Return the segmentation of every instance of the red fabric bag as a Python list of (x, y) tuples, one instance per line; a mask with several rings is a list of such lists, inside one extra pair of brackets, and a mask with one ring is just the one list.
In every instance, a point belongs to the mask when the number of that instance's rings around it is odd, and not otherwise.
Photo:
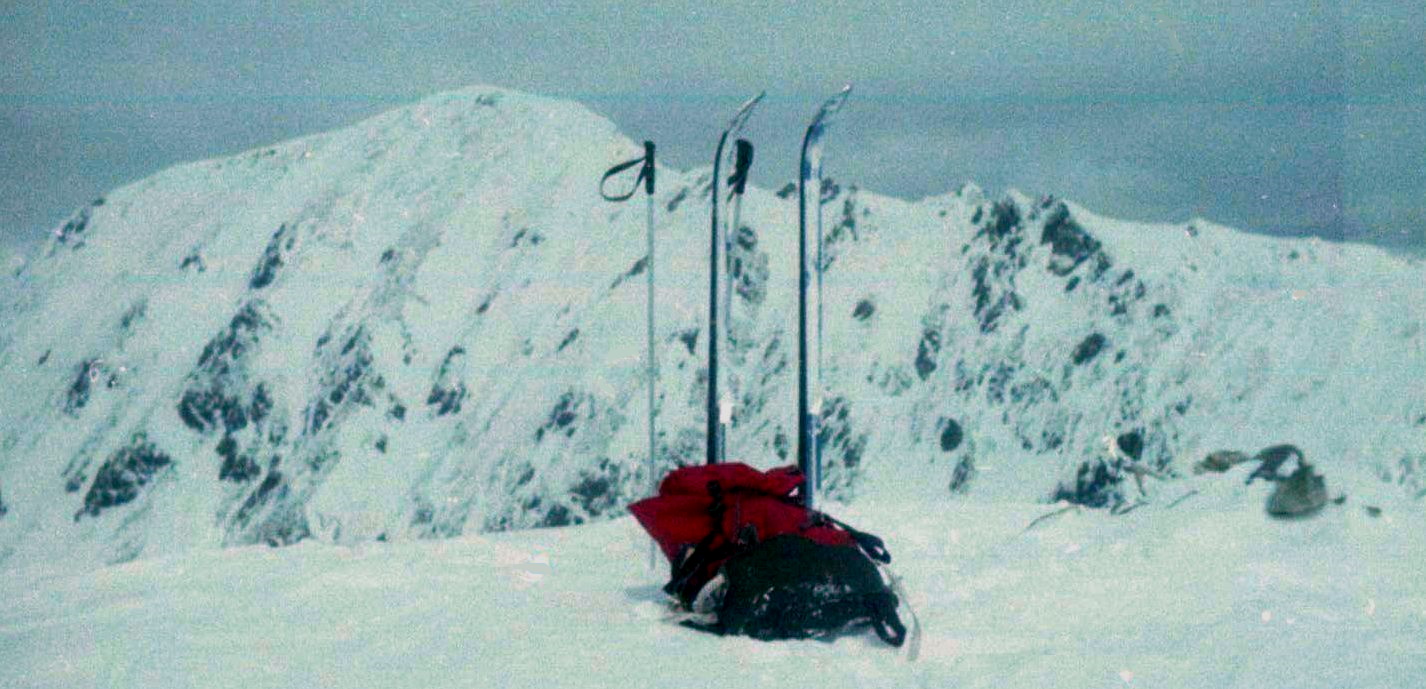
[(740, 549), (781, 534), (797, 534), (824, 545), (861, 547), (869, 557), (884, 562), (891, 560), (880, 540), (803, 506), (799, 495), (804, 476), (795, 466), (782, 467), (763, 472), (740, 462), (680, 467), (669, 473), (661, 483), (658, 496), (633, 503), (629, 508), (643, 528), (655, 539), (674, 570), (666, 591), (689, 603), (707, 581), (711, 580), (725, 561)]

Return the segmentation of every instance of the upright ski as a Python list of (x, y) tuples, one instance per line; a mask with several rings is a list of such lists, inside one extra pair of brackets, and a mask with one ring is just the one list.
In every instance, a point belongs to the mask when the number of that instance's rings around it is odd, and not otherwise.
[[(848, 85), (821, 105), (808, 127), (802, 144), (799, 185), (799, 223), (800, 227), (798, 405), (799, 423), (798, 462), (805, 481), (803, 498), (806, 507), (814, 509), (816, 493), (821, 484), (820, 418), (824, 394), (821, 377), (822, 301), (822, 277), (823, 255), (821, 207), (822, 185), (821, 167), (823, 138), (826, 129), (849, 95), (852, 86)], [(811, 283), (814, 273), (816, 278), (815, 291)]]
[(726, 455), (726, 431), (732, 420), (733, 404), (728, 388), (726, 367), (721, 365), (722, 353), (727, 350), (728, 315), (731, 291), (727, 275), (728, 234), (728, 213), (720, 213), (720, 208), (725, 202), (721, 191), (724, 158), (732, 165), (734, 173), (728, 181), (735, 218), (741, 206), (741, 197), (752, 152), (752, 145), (739, 138), (732, 150), (725, 152), (727, 141), (739, 133), (764, 95), (759, 93), (744, 103), (720, 136), (715, 153), (711, 194), (710, 280), (709, 307), (709, 379), (707, 401), (706, 464), (723, 463)]
[[(721, 297), (720, 312), (723, 316), (722, 343), (719, 351), (731, 353), (733, 322), (733, 271), (732, 248), (737, 232), (741, 226), (741, 208), (748, 175), (753, 160), (754, 148), (748, 140), (740, 138), (735, 141), (736, 149), (731, 157), (734, 167), (733, 172), (727, 177), (727, 198), (731, 205), (731, 211), (727, 214), (722, 245), (724, 258), (723, 265), (725, 278), (721, 280)], [(725, 442), (731, 427), (736, 398), (740, 388), (740, 380), (736, 375), (730, 360), (729, 365), (720, 367), (720, 371), (725, 371), (720, 382), (720, 422)], [(725, 461), (725, 457), (720, 454), (719, 461)]]

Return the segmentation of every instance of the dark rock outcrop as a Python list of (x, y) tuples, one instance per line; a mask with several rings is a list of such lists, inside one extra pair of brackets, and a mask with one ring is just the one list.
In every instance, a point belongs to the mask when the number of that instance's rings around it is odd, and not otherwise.
[(98, 471), (92, 484), (84, 499), (84, 506), (75, 514), (75, 521), (85, 515), (97, 517), (103, 510), (133, 502), (161, 470), (172, 463), (172, 459), (142, 434), (137, 434), (123, 447), (110, 456)]

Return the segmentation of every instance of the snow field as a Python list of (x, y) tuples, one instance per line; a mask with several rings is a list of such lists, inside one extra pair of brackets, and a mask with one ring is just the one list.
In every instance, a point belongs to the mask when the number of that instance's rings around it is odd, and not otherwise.
[[(1417, 572), (1426, 555), (1421, 509), (1385, 485), (1380, 493), (1356, 493), (1311, 520), (1274, 522), (1261, 511), (1267, 485), (1243, 486), (1244, 468), (1228, 473), (1155, 485), (1151, 503), (1125, 514), (1070, 510), (1029, 525), (1058, 507), (1031, 503), (912, 503), (876, 496), (833, 512), (886, 538), (923, 629), (919, 659), (885, 646), (867, 630), (827, 641), (767, 642), (697, 633), (664, 621), (663, 568), (647, 569), (647, 541), (631, 517), (593, 525), (431, 541), (204, 550), (73, 572), (58, 564), (15, 571), (0, 582), (0, 659), (9, 687), (602, 687), (751, 687), (805, 684), (829, 689), (879, 687), (1410, 687), (1426, 670), (1426, 585)], [(1365, 478), (1335, 482), (1369, 491), (1375, 483)]]

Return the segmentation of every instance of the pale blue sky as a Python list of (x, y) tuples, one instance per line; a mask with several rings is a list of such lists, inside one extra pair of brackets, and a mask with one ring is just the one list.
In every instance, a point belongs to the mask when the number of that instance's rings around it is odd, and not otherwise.
[(34, 241), (86, 200), (174, 163), (225, 154), (345, 124), (436, 91), (482, 82), (577, 99), (613, 119), (630, 138), (657, 140), (665, 163), (685, 168), (709, 163), (717, 131), (742, 99), (763, 88), (770, 93), (748, 132), (759, 148), (753, 177), (769, 187), (792, 178), (800, 128), (820, 99), (848, 81), (856, 88), (827, 152), (828, 175), (906, 198), (941, 193), (972, 180), (996, 194), (1009, 187), (1070, 198), (1102, 213), (1133, 219), (1178, 221), (1198, 216), (1260, 232), (1320, 235), (1426, 248), (1426, 10), (1420, 2), (1126, 2), (1056, 2), (814, 3), (772, 9), (705, 2), (613, 3), (387, 3), (264, 3), (227, 1), (81, 7), (46, 3), (0, 10), (0, 180), (0, 240), (16, 245)]

